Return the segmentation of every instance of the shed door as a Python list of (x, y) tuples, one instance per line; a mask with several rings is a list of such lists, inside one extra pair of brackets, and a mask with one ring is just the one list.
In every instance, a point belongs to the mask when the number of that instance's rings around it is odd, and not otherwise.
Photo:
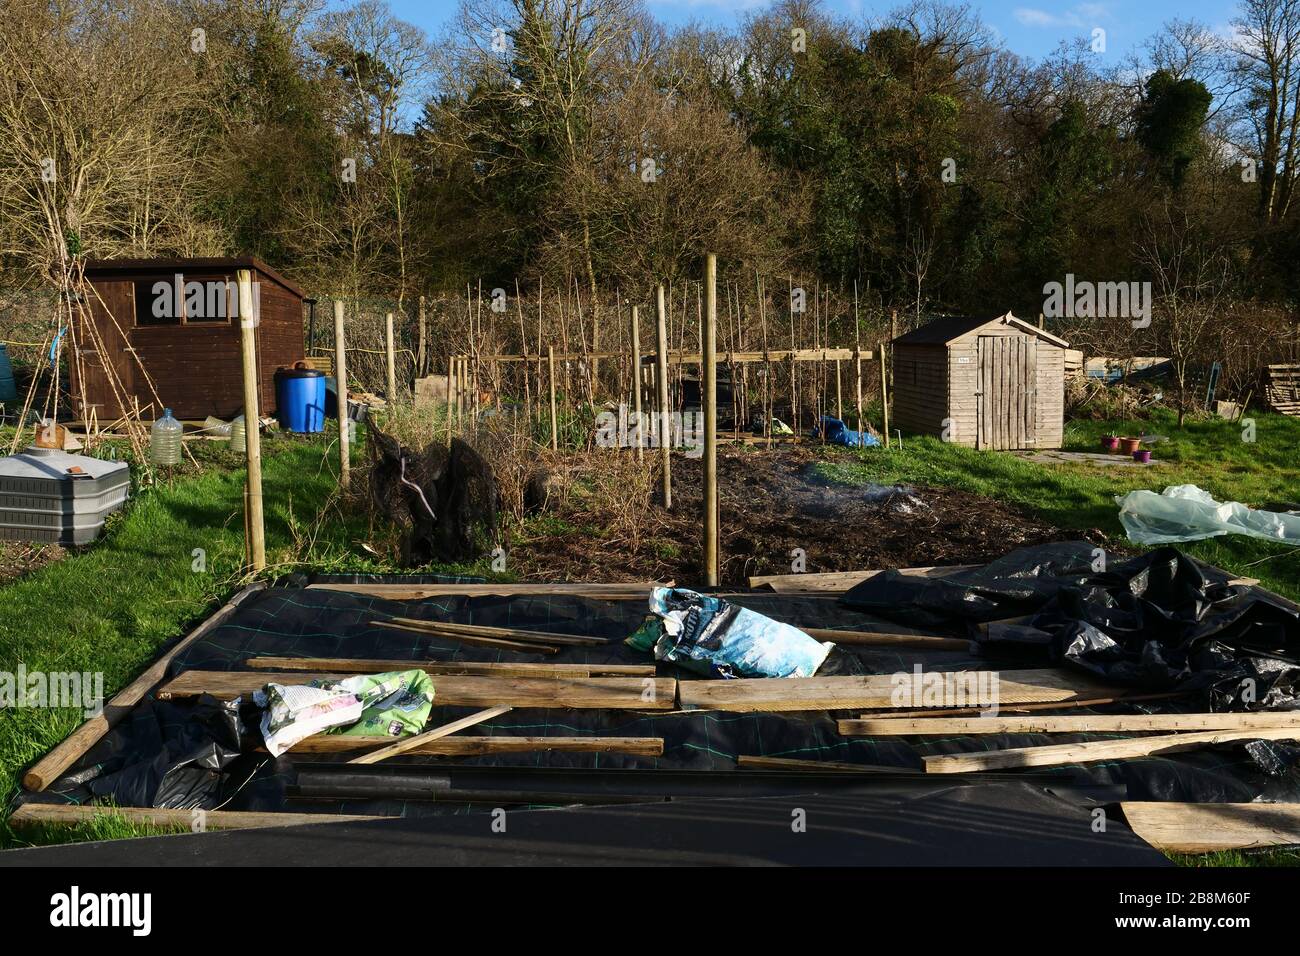
[(980, 336), (977, 343), (979, 379), (977, 398), (978, 448), (997, 449), (1016, 449), (1034, 447), (1036, 434), (1037, 340), (1029, 337), (1015, 336)]

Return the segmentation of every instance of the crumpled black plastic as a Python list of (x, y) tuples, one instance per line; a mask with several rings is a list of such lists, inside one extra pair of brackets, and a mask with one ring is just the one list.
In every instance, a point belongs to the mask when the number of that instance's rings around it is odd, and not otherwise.
[(1230, 584), (1227, 575), (1167, 546), (1095, 572), (1092, 567), (1099, 556), (1091, 543), (1078, 541), (1019, 549), (987, 565), (941, 578), (925, 578), (890, 572), (874, 576), (851, 589), (842, 600), (848, 606), (916, 627), (963, 629), (987, 651), (1048, 663), (1067, 663), (1118, 684), (1161, 690), (1204, 690), (1216, 711), (1300, 708), (1300, 612), (1260, 588)]
[(204, 694), (183, 716), (171, 713), (170, 706), (156, 704), (136, 709), (131, 716), (131, 749), (114, 762), (121, 765), (84, 783), (94, 798), (111, 798), (116, 805), (176, 809), (213, 808), (221, 802), (234, 765), (241, 757), (241, 718), (233, 702), (224, 702)]

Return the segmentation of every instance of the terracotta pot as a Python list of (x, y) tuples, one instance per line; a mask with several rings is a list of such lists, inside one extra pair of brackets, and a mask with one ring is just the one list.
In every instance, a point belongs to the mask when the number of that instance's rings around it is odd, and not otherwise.
[(1101, 447), (1104, 452), (1115, 452), (1119, 445), (1119, 438), (1116, 436), (1103, 436), (1100, 441)]
[(1123, 454), (1130, 455), (1139, 450), (1140, 442), (1140, 438), (1123, 437), (1119, 439), (1119, 451)]

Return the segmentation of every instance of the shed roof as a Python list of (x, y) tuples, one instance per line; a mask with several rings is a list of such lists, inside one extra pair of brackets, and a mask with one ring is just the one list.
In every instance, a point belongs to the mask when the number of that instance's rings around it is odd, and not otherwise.
[(88, 260), (85, 266), (84, 273), (89, 280), (123, 274), (164, 273), (206, 270), (234, 271), (241, 269), (248, 269), (259, 273), (301, 298), (305, 297), (303, 290), (295, 283), (287, 279), (258, 258), (250, 256), (236, 257), (198, 258), (165, 258), (145, 259), (133, 258)]
[(1068, 342), (1014, 316), (1011, 312), (989, 316), (961, 317), (944, 317), (935, 319), (920, 327), (894, 339), (892, 344), (919, 345), (945, 345), (961, 337), (976, 331), (985, 326), (995, 324), (1011, 325), (1024, 332), (1034, 335), (1051, 344), (1060, 347), (1068, 347)]

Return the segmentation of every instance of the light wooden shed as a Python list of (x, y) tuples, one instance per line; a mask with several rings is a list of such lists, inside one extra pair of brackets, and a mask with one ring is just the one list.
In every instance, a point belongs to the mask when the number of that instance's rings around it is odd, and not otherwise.
[(957, 444), (982, 449), (1058, 448), (1062, 443), (1064, 404), (1064, 371), (1067, 342), (1009, 313), (991, 318), (940, 318), (893, 340), (893, 421), (902, 430), (940, 436)]

